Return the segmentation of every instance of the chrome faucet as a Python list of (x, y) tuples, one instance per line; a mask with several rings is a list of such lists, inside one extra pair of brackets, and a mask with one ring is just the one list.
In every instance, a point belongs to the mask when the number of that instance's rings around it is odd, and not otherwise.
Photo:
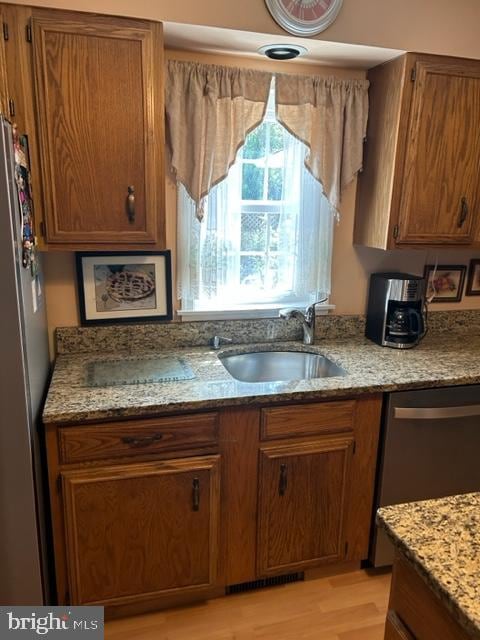
[(216, 350), (220, 349), (221, 344), (224, 343), (231, 343), (234, 341), (230, 338), (215, 335), (211, 340), (210, 343), (213, 349)]
[(306, 345), (310, 345), (314, 344), (315, 336), (315, 318), (316, 320), (315, 308), (317, 304), (325, 302), (328, 298), (324, 298), (315, 302), (306, 308), (305, 312), (298, 309), (279, 309), (279, 317), (287, 319), (294, 317), (294, 318), (298, 318), (302, 321), (303, 333), (303, 343)]

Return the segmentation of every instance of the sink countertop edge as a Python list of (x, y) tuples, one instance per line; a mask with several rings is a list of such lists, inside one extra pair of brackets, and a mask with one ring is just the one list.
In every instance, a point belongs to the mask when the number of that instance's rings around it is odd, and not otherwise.
[[(84, 386), (83, 374), (85, 363), (104, 358), (123, 358), (133, 359), (153, 354), (148, 352), (70, 355), (58, 356), (43, 415), (44, 423), (75, 423), (118, 418), (152, 417), (160, 413), (167, 414), (249, 404), (262, 406), (274, 403), (312, 401), (406, 389), (428, 388), (480, 383), (480, 357), (475, 357), (475, 351), (480, 352), (480, 336), (473, 336), (469, 341), (457, 340), (451, 334), (442, 339), (427, 337), (416, 349), (401, 351), (380, 347), (363, 338), (325, 341), (306, 346), (297, 342), (236, 345), (217, 351), (204, 347), (164, 350), (162, 354), (172, 353), (181, 354), (191, 366), (196, 376), (194, 380), (171, 383), (157, 383), (89, 389)], [(325, 356), (347, 371), (347, 376), (274, 383), (246, 383), (235, 380), (224, 368), (217, 356), (223, 353), (246, 353), (254, 349), (304, 351)]]

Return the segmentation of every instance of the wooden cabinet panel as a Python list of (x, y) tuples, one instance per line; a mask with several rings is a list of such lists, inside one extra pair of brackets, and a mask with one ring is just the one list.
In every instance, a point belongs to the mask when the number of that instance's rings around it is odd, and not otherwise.
[[(161, 25), (157, 23), (83, 14), (35, 10), (33, 16), (34, 52), (45, 198), (47, 215), (47, 239), (49, 243), (154, 244), (163, 232), (163, 88), (162, 83), (163, 63)], [(130, 187), (134, 190), (134, 210), (129, 212), (127, 202)]]
[[(0, 112), (4, 115), (8, 115), (8, 97), (7, 70), (5, 51), (5, 41), (3, 37), (0, 40)], [(2, 26), (7, 24), (4, 15), (4, 9), (0, 4), (0, 23)]]
[(384, 249), (410, 245), (472, 245), (480, 242), (478, 216), (480, 204), (480, 139), (473, 134), (480, 118), (480, 61), (412, 53), (374, 68), (367, 73), (370, 81), (370, 109), (363, 171), (359, 176), (354, 237), (354, 243)]
[(402, 624), (413, 635), (387, 635), (390, 631), (387, 621), (385, 640), (401, 638), (408, 640), (467, 640), (472, 637), (458, 623), (423, 579), (415, 570), (409, 561), (402, 555), (397, 555), (395, 559), (389, 606), (389, 610), (395, 613), (396, 618), (401, 620)]
[(43, 198), (38, 137), (36, 118), (32, 56), (32, 46), (27, 37), (32, 11), (29, 6), (7, 5), (1, 5), (2, 19), (8, 30), (8, 40), (1, 42), (4, 46), (7, 72), (8, 92), (8, 98), (13, 101), (14, 111), (14, 116), (9, 115), (9, 119), (16, 124), (20, 133), (26, 135), (28, 142), (28, 149), (34, 209), (35, 233), (41, 249), (44, 241), (41, 236), (42, 222), (44, 218), (43, 203)]
[(318, 403), (303, 405), (292, 405), (265, 409), (261, 409), (261, 440), (268, 440), (285, 437), (314, 435), (347, 431), (353, 428), (355, 409), (355, 400)]
[(62, 472), (68, 571), (72, 604), (125, 604), (162, 595), (169, 595), (214, 586), (217, 579), (218, 532), (219, 526), (219, 456), (206, 457), (114, 467), (105, 467), (87, 471), (66, 471)]
[(414, 636), (408, 630), (394, 611), (389, 610), (387, 616), (385, 630), (385, 640), (415, 640)]
[(59, 428), (58, 432), (60, 459), (65, 464), (119, 457), (123, 457), (156, 454), (171, 451), (194, 450), (207, 447), (215, 447), (218, 442), (218, 413), (206, 413), (192, 415), (167, 417), (154, 420), (142, 420), (85, 426)]
[(471, 134), (478, 126), (480, 119), (480, 64), (474, 66), (449, 63), (418, 61), (415, 66), (415, 81), (405, 161), (404, 183), (400, 207), (399, 242), (418, 243), (442, 242), (447, 243), (470, 243), (480, 204), (480, 137)]
[(257, 562), (259, 576), (317, 566), (325, 562), (340, 561), (345, 557), (344, 538), (344, 517), (351, 459), (354, 438), (346, 435), (338, 438), (326, 438), (313, 442), (260, 449), (259, 505)]

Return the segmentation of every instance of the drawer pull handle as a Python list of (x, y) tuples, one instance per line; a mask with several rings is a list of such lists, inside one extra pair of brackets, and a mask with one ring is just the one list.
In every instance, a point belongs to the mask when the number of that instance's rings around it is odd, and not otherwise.
[(198, 478), (194, 478), (193, 480), (192, 487), (192, 503), (193, 511), (199, 511), (200, 501), (200, 483)]
[(128, 444), (133, 447), (138, 448), (149, 446), (163, 439), (163, 434), (159, 433), (152, 434), (154, 435), (143, 437), (122, 437), (121, 441), (125, 444)]
[(480, 416), (480, 404), (474, 405), (437, 407), (394, 407), (394, 419), (407, 419), (411, 420), (426, 419), (445, 419), (471, 417), (476, 417)]
[(130, 223), (134, 223), (135, 219), (135, 189), (133, 185), (129, 185), (127, 191), (128, 189), (127, 204), (127, 213), (128, 219)]
[(461, 228), (465, 222), (467, 218), (469, 212), (467, 199), (464, 195), (461, 199), (461, 203), (460, 212), (458, 223), (458, 227)]
[(279, 489), (279, 495), (282, 496), (285, 494), (287, 487), (288, 480), (287, 477), (287, 465), (285, 464), (281, 464), (280, 467)]

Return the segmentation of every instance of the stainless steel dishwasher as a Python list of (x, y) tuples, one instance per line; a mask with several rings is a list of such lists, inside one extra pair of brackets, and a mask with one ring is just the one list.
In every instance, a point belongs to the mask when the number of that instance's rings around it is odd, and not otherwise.
[[(480, 385), (390, 393), (388, 398), (385, 413), (376, 496), (376, 507), (477, 491), (480, 491)], [(393, 564), (393, 548), (383, 531), (379, 531), (373, 522), (369, 561), (376, 567)]]

